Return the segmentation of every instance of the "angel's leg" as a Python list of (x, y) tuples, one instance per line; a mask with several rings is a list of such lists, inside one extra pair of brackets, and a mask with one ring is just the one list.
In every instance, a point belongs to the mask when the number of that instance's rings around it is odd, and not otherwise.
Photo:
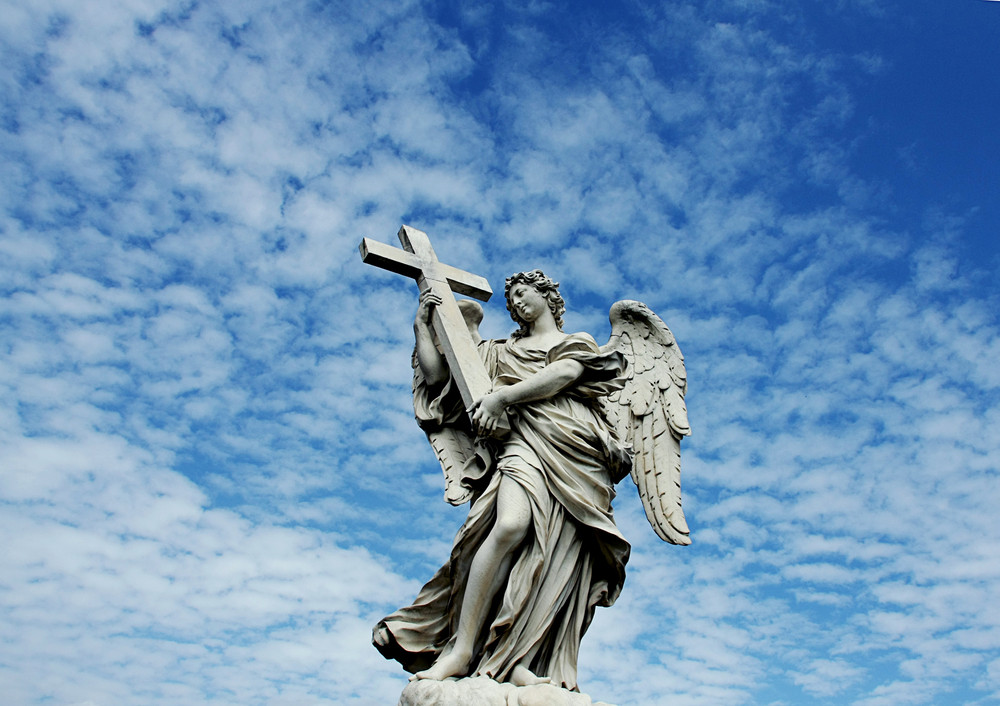
[(487, 610), (494, 597), (508, 579), (512, 558), (516, 549), (524, 539), (531, 524), (530, 501), (524, 489), (507, 476), (501, 478), (497, 500), (497, 516), (493, 527), (472, 561), (460, 614), (454, 645), (450, 651), (442, 655), (429, 669), (415, 674), (411, 679), (442, 679), (466, 674), (470, 666), (475, 640), (483, 626)]

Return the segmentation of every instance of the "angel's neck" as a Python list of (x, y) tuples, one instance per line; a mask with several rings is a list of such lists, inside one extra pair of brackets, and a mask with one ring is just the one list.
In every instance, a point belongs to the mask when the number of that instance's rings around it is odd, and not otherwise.
[(561, 333), (558, 328), (552, 316), (544, 316), (529, 324), (527, 337), (533, 338), (538, 337), (548, 337), (552, 335)]
[(547, 350), (554, 346), (567, 335), (559, 330), (553, 322), (551, 326), (534, 326), (529, 329), (529, 333), (521, 339), (522, 345), (532, 348)]

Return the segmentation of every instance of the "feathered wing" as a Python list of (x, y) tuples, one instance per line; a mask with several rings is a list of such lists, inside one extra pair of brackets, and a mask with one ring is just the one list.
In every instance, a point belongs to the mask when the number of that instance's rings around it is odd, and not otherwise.
[(444, 500), (453, 505), (460, 505), (468, 501), (474, 494), (472, 489), (462, 484), (462, 479), (467, 475), (469, 463), (475, 463), (476, 453), (475, 439), (469, 428), (461, 399), (456, 390), (433, 390), (426, 381), (414, 355), (413, 362), (413, 396), (415, 416), (420, 426), (425, 432), (443, 471), (445, 482)]
[(627, 382), (623, 389), (608, 396), (606, 406), (609, 418), (617, 425), (621, 439), (631, 445), (634, 453), (631, 475), (638, 488), (647, 518), (659, 537), (673, 544), (690, 545), (689, 529), (682, 510), (680, 480), (680, 440), (690, 432), (684, 398), (686, 391), (686, 373), (683, 356), (672, 333), (660, 318), (645, 305), (636, 301), (624, 300), (613, 304), (610, 313), (612, 335), (603, 351), (618, 350), (628, 359)]
[(476, 459), (476, 449), (472, 435), (461, 429), (446, 426), (434, 431), (428, 431), (427, 436), (442, 468), (446, 484), (444, 498), (449, 504), (457, 506), (466, 502), (473, 496), (473, 490), (463, 485), (461, 481), (466, 474), (466, 467)]

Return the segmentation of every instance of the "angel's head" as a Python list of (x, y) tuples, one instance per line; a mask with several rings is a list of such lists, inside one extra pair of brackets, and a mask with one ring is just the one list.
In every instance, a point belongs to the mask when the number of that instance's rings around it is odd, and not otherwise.
[(525, 336), (529, 333), (528, 323), (518, 314), (517, 309), (512, 303), (512, 295), (519, 286), (527, 286), (538, 292), (547, 303), (555, 321), (557, 328), (561, 331), (563, 327), (562, 315), (565, 311), (565, 303), (558, 290), (559, 284), (548, 277), (540, 270), (517, 273), (506, 279), (505, 288), (506, 305), (512, 319), (521, 327), (511, 335), (515, 339)]

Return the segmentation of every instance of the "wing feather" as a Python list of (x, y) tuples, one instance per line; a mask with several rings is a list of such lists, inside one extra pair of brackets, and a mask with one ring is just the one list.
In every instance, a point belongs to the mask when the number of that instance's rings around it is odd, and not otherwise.
[(444, 497), (449, 504), (457, 506), (467, 502), (473, 495), (472, 489), (461, 484), (464, 468), (475, 459), (476, 451), (473, 438), (466, 432), (454, 427), (446, 426), (437, 430), (427, 432), (427, 436), (442, 468), (446, 484)]
[(624, 389), (608, 396), (609, 419), (616, 421), (620, 436), (631, 445), (633, 452), (632, 478), (636, 485), (648, 520), (659, 537), (672, 544), (690, 545), (690, 532), (682, 509), (680, 483), (680, 439), (690, 432), (684, 396), (686, 392), (687, 380), (683, 357), (672, 333), (659, 317), (643, 304), (627, 300), (618, 302), (611, 309), (612, 336), (603, 350), (618, 350), (628, 359), (629, 368)]
[(419, 366), (414, 351), (412, 384), (415, 418), (424, 431), (439, 462), (445, 479), (445, 500), (452, 505), (460, 505), (470, 500), (475, 492), (461, 483), (470, 463), (474, 463), (477, 451), (474, 438), (465, 419), (464, 407), (456, 391), (449, 393), (439, 389), (433, 390), (429, 387)]

